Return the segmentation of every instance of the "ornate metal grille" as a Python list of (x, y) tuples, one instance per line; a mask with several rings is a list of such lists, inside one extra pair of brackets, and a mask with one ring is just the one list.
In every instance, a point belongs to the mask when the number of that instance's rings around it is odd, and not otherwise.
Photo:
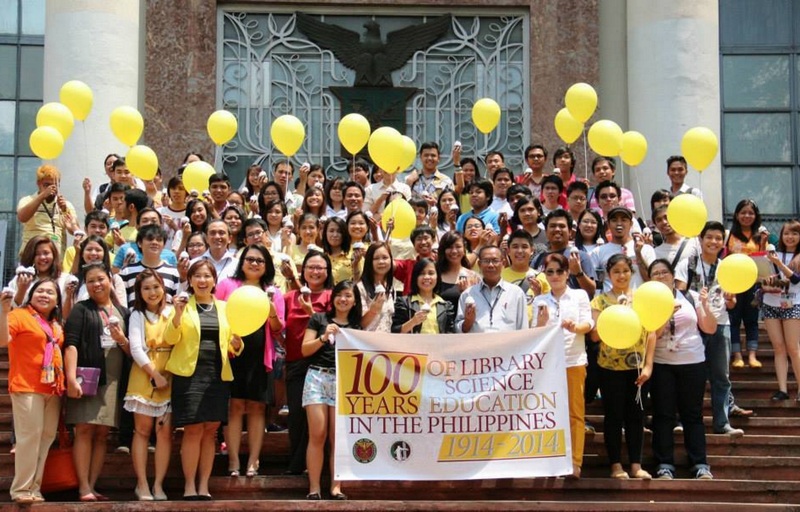
[[(338, 99), (327, 89), (332, 86), (350, 87), (355, 73), (337, 61), (332, 52), (320, 49), (296, 29), (295, 15), (291, 13), (263, 13), (220, 10), (221, 35), (218, 95), (224, 108), (235, 114), (240, 122), (237, 137), (222, 149), (225, 170), (236, 179), (243, 179), (246, 167), (255, 161), (266, 162), (281, 156), (271, 143), (269, 132), (272, 120), (287, 113), (298, 117), (306, 126), (306, 141), (293, 159), (297, 162), (307, 161), (322, 164), (330, 176), (344, 171), (348, 161), (341, 156), (336, 129), (341, 115)], [(440, 168), (447, 169), (450, 164), (450, 148), (456, 139), (462, 142), (464, 156), (482, 156), (491, 149), (503, 150), (509, 165), (519, 167), (522, 162), (521, 154), (529, 138), (529, 113), (526, 100), (529, 94), (527, 18), (523, 15), (453, 17), (449, 33), (425, 51), (419, 51), (401, 68), (391, 75), (395, 87), (415, 87), (421, 91), (409, 100), (406, 110), (408, 135), (418, 143), (429, 140), (438, 142), (442, 148)], [(383, 33), (425, 21), (425, 16), (326, 16), (321, 19), (360, 32), (365, 21), (374, 20), (380, 23)], [(473, 102), (482, 97), (493, 97), (502, 107), (502, 117), (499, 127), (487, 136), (477, 131), (470, 118)]]

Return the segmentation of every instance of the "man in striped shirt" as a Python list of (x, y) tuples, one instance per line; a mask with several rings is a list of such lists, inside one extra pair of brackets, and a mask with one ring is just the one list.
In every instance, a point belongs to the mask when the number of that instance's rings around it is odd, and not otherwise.
[(132, 307), (135, 298), (134, 285), (137, 276), (146, 269), (151, 269), (160, 275), (164, 281), (165, 289), (169, 297), (174, 297), (177, 292), (180, 280), (177, 268), (163, 260), (161, 256), (165, 243), (167, 235), (160, 225), (151, 224), (143, 227), (138, 231), (136, 243), (141, 252), (142, 256), (140, 261), (122, 268), (119, 274), (125, 284), (128, 303), (128, 307)]

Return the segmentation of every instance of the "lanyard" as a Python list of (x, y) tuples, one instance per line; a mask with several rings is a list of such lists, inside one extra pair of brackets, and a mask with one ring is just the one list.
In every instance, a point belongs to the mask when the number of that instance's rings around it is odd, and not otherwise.
[(701, 266), (701, 270), (703, 277), (704, 288), (710, 288), (712, 283), (714, 282), (717, 263), (712, 264), (706, 273), (705, 265), (702, 259), (703, 258), (699, 258), (699, 262)]
[(501, 295), (504, 290), (500, 287), (498, 293), (493, 302), (490, 301), (486, 296), (483, 289), (481, 289), (480, 294), (481, 296), (489, 307), (490, 308), (489, 313), (489, 320), (490, 326), (493, 326), (493, 313), (494, 309), (499, 301)]
[(55, 216), (57, 205), (55, 202), (52, 211), (48, 209), (44, 202), (40, 204), (49, 218), (53, 232), (53, 234), (56, 234)]

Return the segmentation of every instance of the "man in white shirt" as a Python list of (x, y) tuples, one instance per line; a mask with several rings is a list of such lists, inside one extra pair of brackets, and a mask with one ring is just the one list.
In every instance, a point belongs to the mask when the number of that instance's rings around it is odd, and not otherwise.
[(214, 266), (217, 273), (217, 282), (234, 275), (238, 262), (234, 251), (228, 248), (230, 243), (232, 234), (228, 225), (222, 220), (217, 219), (210, 222), (207, 227), (206, 232), (209, 248), (200, 258), (210, 260)]
[(503, 167), (494, 172), (493, 180), (494, 195), (490, 205), (491, 209), (499, 214), (505, 213), (509, 219), (513, 215), (513, 211), (507, 199), (507, 191), (514, 183), (514, 178), (513, 173), (510, 169)]
[(667, 158), (667, 175), (670, 179), (671, 185), (669, 191), (675, 196), (686, 193), (689, 193), (703, 200), (702, 192), (699, 189), (691, 187), (684, 182), (688, 171), (687, 163), (685, 159), (682, 155), (674, 155)]
[(611, 209), (608, 213), (608, 222), (611, 238), (608, 243), (596, 247), (591, 254), (593, 263), (598, 275), (598, 280), (603, 280), (603, 291), (608, 292), (611, 288), (611, 284), (604, 271), (607, 261), (615, 254), (625, 254), (633, 260), (634, 267), (630, 285), (631, 289), (635, 289), (644, 282), (648, 280), (647, 268), (656, 258), (653, 247), (645, 244), (642, 236), (638, 234), (631, 236), (631, 228), (633, 221), (633, 213), (629, 209), (622, 206), (618, 206)]
[(460, 296), (456, 321), (456, 331), (466, 333), (498, 332), (523, 330), (528, 328), (527, 304), (525, 294), (521, 288), (502, 279), (503, 259), (501, 250), (495, 246), (485, 246), (479, 253), (479, 266), (483, 277), (482, 281), (469, 288)]
[(660, 206), (655, 209), (652, 220), (654, 224), (663, 238), (663, 242), (654, 249), (657, 258), (664, 259), (670, 262), (673, 269), (682, 261), (696, 254), (698, 251), (697, 239), (683, 237), (679, 234), (671, 227), (667, 218), (667, 206)]
[(303, 197), (291, 191), (289, 187), (293, 177), (294, 168), (292, 163), (288, 160), (280, 160), (273, 165), (273, 179), (282, 189), (287, 207), (290, 214), (302, 205)]
[(394, 175), (384, 171), (380, 182), (369, 185), (365, 190), (364, 207), (365, 211), (370, 210), (374, 215), (378, 215), (382, 213), (388, 200), (392, 200), (400, 195), (406, 200), (411, 199), (411, 190), (408, 185), (398, 180), (395, 173)]

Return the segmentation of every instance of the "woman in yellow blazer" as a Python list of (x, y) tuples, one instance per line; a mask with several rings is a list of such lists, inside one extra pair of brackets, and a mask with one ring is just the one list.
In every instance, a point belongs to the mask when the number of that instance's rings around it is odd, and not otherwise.
[(175, 308), (164, 335), (166, 342), (174, 346), (165, 369), (173, 374), (172, 395), (171, 401), (174, 427), (184, 427), (181, 451), (181, 458), (185, 482), (184, 499), (192, 501), (212, 500), (208, 487), (215, 454), (215, 434), (221, 422), (227, 421), (229, 393), (229, 382), (234, 380), (228, 356), (240, 354), (244, 348), (240, 337), (232, 335), (225, 314), (225, 303), (214, 299), (216, 275), (213, 265), (208, 260), (200, 260), (191, 265), (187, 274), (189, 295), (179, 296), (174, 301)]

